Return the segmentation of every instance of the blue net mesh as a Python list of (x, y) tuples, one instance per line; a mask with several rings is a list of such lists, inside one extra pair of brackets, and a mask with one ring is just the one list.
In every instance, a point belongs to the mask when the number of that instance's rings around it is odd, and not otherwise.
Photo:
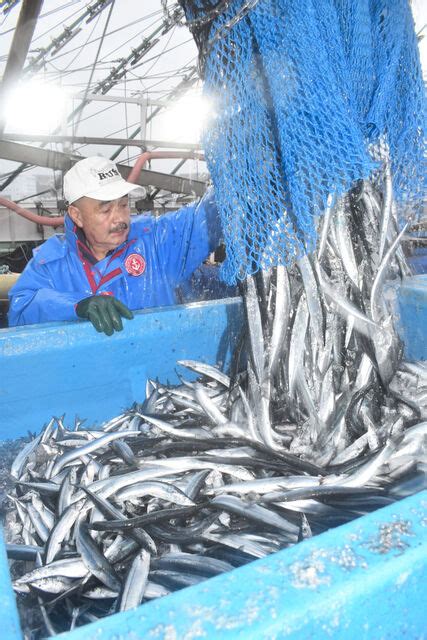
[[(293, 262), (294, 258), (315, 248), (317, 219), (324, 211), (330, 196), (345, 193), (357, 180), (369, 177), (383, 158), (389, 157), (392, 169), (394, 192), (404, 216), (415, 212), (424, 188), (423, 145), (424, 89), (413, 21), (407, 0), (258, 0), (234, 0), (217, 3), (217, 16), (212, 9), (216, 3), (182, 0), (188, 20), (196, 18), (193, 31), (204, 62), (204, 91), (215, 106), (216, 115), (204, 136), (205, 152), (222, 218), (228, 257), (222, 269), (224, 279), (230, 284), (262, 268)], [(214, 17), (200, 28), (203, 15)]]

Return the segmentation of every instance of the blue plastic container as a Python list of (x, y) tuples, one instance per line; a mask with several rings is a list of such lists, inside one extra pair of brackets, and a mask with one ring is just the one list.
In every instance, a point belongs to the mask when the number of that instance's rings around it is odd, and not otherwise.
[(400, 322), (401, 327), (400, 332), (405, 345), (405, 357), (410, 360), (427, 360), (427, 274), (423, 274), (408, 278), (403, 281), (398, 295)]
[(72, 424), (75, 417), (86, 418), (86, 424), (95, 426), (129, 408), (134, 401), (144, 401), (147, 378), (159, 379), (164, 383), (179, 383), (178, 372), (191, 379), (190, 371), (177, 365), (177, 361), (184, 358), (201, 360), (227, 367), (243, 323), (243, 306), (240, 298), (232, 298), (217, 302), (204, 302), (147, 311), (136, 312), (133, 321), (125, 321), (124, 330), (110, 337), (97, 333), (89, 322), (43, 324), (0, 330), (0, 440), (25, 435), (30, 431), (38, 432), (51, 417), (66, 414), (66, 422)]
[[(142, 606), (133, 611), (116, 614), (97, 623), (60, 635), (65, 640), (116, 640), (265, 639), (291, 638), (296, 639), (424, 639), (427, 628), (426, 585), (427, 573), (427, 491), (422, 493), (229, 573)], [(227, 366), (243, 325), (242, 300), (233, 298), (224, 301), (201, 303), (138, 313), (133, 321), (126, 322), (124, 331), (109, 338), (96, 333), (89, 323), (64, 323), (0, 330), (0, 439), (27, 434), (28, 430), (38, 432), (51, 415), (66, 413), (69, 423), (77, 415), (97, 424), (119, 413), (133, 402), (144, 400), (146, 377), (158, 378), (163, 382), (178, 382), (176, 361), (182, 358), (198, 359)], [(403, 322), (402, 332), (408, 356), (414, 359), (427, 358), (425, 335), (427, 304), (427, 281), (414, 278), (403, 286), (399, 300)], [(4, 610), (1, 640), (22, 639), (3, 545), (0, 538), (0, 599)]]
[(414, 249), (412, 254), (408, 257), (408, 261), (410, 264), (415, 274), (427, 274), (427, 247), (420, 247)]

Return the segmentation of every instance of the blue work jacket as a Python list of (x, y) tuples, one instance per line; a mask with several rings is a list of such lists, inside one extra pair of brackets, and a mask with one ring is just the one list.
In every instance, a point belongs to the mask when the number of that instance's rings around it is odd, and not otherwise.
[(81, 300), (95, 294), (113, 295), (132, 310), (175, 304), (175, 288), (190, 277), (192, 273), (217, 246), (220, 239), (220, 221), (211, 189), (199, 203), (186, 206), (175, 212), (156, 218), (150, 215), (141, 215), (131, 220), (130, 230), (127, 240), (106, 257), (94, 264), (87, 260), (87, 252), (78, 237), (77, 229), (69, 216), (65, 217), (65, 233), (51, 237), (33, 252), (33, 257), (9, 293), (9, 326), (48, 322), (78, 320), (74, 306)]

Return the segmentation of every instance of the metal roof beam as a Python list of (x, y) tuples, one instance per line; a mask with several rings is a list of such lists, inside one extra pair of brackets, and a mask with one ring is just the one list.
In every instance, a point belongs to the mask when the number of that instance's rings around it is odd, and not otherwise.
[(184, 143), (168, 141), (152, 140), (143, 140), (135, 138), (114, 138), (104, 137), (82, 136), (53, 135), (33, 134), (16, 134), (7, 132), (4, 136), (4, 139), (20, 142), (37, 141), (45, 143), (61, 143), (68, 142), (86, 145), (90, 144), (99, 145), (109, 145), (114, 146), (118, 145), (138, 147), (145, 151), (148, 148), (158, 148), (188, 150), (201, 150), (201, 145), (197, 143)]
[(155, 100), (142, 95), (138, 97), (100, 94), (79, 92), (71, 95), (72, 98), (90, 101), (100, 101), (121, 103), (141, 105), (167, 107), (169, 102), (165, 100)]
[[(0, 158), (12, 161), (35, 165), (56, 170), (66, 171), (77, 161), (83, 159), (83, 157), (56, 151), (49, 150), (4, 140), (0, 140)], [(142, 170), (137, 181), (140, 186), (148, 187), (149, 186), (175, 193), (190, 195), (194, 194), (195, 196), (199, 197), (203, 195), (206, 189), (206, 185), (203, 181), (197, 180), (193, 180), (159, 172)], [(129, 175), (133, 168), (126, 165), (120, 164), (116, 164), (125, 180)]]

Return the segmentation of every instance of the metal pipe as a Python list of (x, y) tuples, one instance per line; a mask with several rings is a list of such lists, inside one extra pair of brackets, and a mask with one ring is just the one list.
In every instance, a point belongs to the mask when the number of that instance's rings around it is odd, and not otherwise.
[(139, 156), (126, 180), (132, 183), (137, 183), (139, 175), (148, 160), (153, 159), (167, 159), (180, 158), (204, 160), (204, 154), (195, 152), (183, 152), (175, 151), (177, 152), (167, 151), (164, 152), (160, 151), (146, 151)]
[(52, 217), (42, 216), (20, 206), (14, 202), (0, 196), (0, 205), (4, 206), (21, 216), (37, 224), (40, 224), (44, 226), (58, 227), (64, 225), (64, 216)]

